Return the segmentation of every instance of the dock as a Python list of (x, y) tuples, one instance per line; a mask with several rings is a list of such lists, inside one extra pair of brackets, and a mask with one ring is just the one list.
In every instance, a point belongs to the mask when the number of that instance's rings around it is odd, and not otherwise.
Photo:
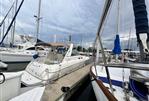
[(89, 64), (75, 71), (60, 78), (54, 82), (47, 85), (46, 86), (44, 93), (42, 97), (41, 101), (56, 101), (61, 98), (63, 94), (64, 96), (64, 92), (61, 91), (61, 87), (68, 87), (72, 88), (73, 87), (87, 75), (89, 74), (89, 72), (90, 66), (93, 64)]

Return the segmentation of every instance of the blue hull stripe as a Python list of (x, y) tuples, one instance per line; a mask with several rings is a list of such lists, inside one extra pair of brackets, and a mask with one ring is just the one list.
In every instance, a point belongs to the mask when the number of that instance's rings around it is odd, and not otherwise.
[[(123, 82), (122, 81), (112, 80), (111, 78), (112, 85), (119, 86), (119, 87), (123, 87)], [(97, 77), (97, 79), (98, 79), (104, 82), (104, 83), (108, 83), (109, 85), (109, 80), (105, 77)]]

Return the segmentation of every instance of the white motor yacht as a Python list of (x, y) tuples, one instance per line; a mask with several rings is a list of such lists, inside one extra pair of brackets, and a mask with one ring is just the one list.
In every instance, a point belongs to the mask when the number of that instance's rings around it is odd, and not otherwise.
[[(3, 50), (0, 51), (0, 60), (5, 63), (8, 64), (8, 71), (9, 71), (13, 70), (14, 66), (16, 70), (20, 70), (26, 67), (29, 62), (33, 59), (39, 57), (45, 57), (47, 55), (48, 51), (44, 48), (40, 46), (31, 46), (33, 47), (28, 47), (21, 49), (11, 49), (11, 48)], [(21, 67), (18, 67), (19, 66)]]
[(79, 55), (72, 56), (73, 44), (70, 44), (70, 47), (64, 57), (62, 57), (64, 56), (57, 51), (59, 50), (54, 50), (50, 52), (49, 53), (47, 58), (38, 58), (34, 60), (30, 63), (29, 64), (25, 70), (24, 74), (22, 76), (22, 80), (21, 78), (22, 83), (26, 85), (27, 86), (41, 84), (49, 83), (48, 82), (59, 78), (64, 75), (69, 73), (77, 69), (78, 69), (84, 65), (85, 65), (86, 61), (89, 60), (89, 57), (85, 56)]

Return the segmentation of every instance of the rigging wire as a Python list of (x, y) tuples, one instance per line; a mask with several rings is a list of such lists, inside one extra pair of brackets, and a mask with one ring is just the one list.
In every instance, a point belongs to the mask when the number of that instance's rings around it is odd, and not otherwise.
[(15, 2), (14, 1), (12, 5), (6, 14), (3, 19), (0, 23), (0, 28), (8, 16), (13, 7)]
[(130, 28), (128, 39), (127, 49), (129, 50), (130, 48), (130, 41), (132, 28)]
[(13, 18), (10, 24), (11, 25), (9, 25), (7, 30), (0, 43), (0, 46), (2, 44), (10, 29), (13, 23), (13, 22), (15, 19), (22, 5), (24, 1), (25, 0), (22, 0), (16, 12), (16, 13)]

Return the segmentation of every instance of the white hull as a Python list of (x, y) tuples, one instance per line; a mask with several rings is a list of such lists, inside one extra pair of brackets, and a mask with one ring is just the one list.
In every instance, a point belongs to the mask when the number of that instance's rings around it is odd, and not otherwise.
[(32, 60), (33, 58), (33, 56), (32, 55), (20, 54), (15, 54), (11, 53), (13, 54), (1, 53), (0, 56), (1, 61), (5, 62), (5, 63), (9, 62), (7, 63), (15, 63), (19, 62), (17, 63), (22, 62), (28, 62)]
[[(119, 101), (126, 101), (126, 97), (123, 86), (124, 82), (125, 82), (129, 83), (130, 79), (130, 71), (129, 69), (117, 68), (112, 68), (110, 67), (108, 68), (112, 84), (113, 84), (113, 88), (115, 89), (114, 93), (114, 97)], [(97, 99), (97, 101), (108, 101), (109, 96), (108, 98), (106, 94), (105, 96), (105, 91), (102, 90), (98, 83), (99, 82), (101, 82), (107, 90), (106, 86), (107, 87), (110, 88), (109, 86), (109, 82), (107, 82), (108, 78), (107, 80), (107, 75), (105, 69), (105, 67), (100, 66), (96, 66), (96, 70), (95, 72), (95, 68), (94, 65), (91, 69), (91, 73), (92, 73), (96, 76), (97, 80), (96, 82), (96, 80), (92, 81), (92, 85)], [(132, 94), (128, 93), (127, 94), (127, 95), (130, 101), (140, 101), (135, 97), (133, 96), (133, 92)], [(91, 76), (92, 80), (94, 76), (92, 74)], [(108, 90), (111, 92), (111, 91), (109, 88)], [(126, 87), (128, 90), (127, 86)], [(132, 92), (131, 89), (130, 91)], [(112, 93), (111, 94), (113, 97)]]
[[(100, 88), (96, 82), (97, 81), (92, 81), (92, 86), (96, 97), (97, 101), (109, 101), (106, 96), (103, 92), (101, 88)], [(93, 78), (92, 77), (92, 79), (93, 79)]]
[[(4, 73), (6, 79), (4, 83), (0, 84), (0, 101), (40, 101), (42, 97), (45, 87), (44, 86), (42, 87), (38, 87), (26, 88), (26, 90), (22, 90), (25, 88), (21, 88), (21, 76), (23, 72), (13, 72), (11, 73)], [(0, 77), (0, 82), (2, 79), (0, 75)]]
[[(96, 97), (97, 101), (109, 101), (107, 96), (105, 95), (103, 91), (99, 86), (96, 81), (92, 81), (92, 86)], [(125, 94), (122, 88), (115, 86), (112, 87), (117, 91), (114, 91), (114, 95), (117, 100), (118, 101), (126, 101), (125, 96)], [(140, 101), (135, 98), (135, 97), (131, 96), (129, 97), (130, 101)], [(104, 83), (104, 86), (110, 88), (108, 84)]]
[(47, 57), (48, 58), (38, 58), (30, 63), (27, 67), (23, 75), (21, 80), (22, 82), (23, 83), (28, 86), (33, 85), (44, 84), (48, 83), (53, 80), (60, 78), (60, 77), (69, 73), (75, 70), (80, 68), (81, 67), (85, 64), (88, 59), (89, 61), (89, 57), (79, 55), (75, 56), (70, 56), (72, 55), (73, 45), (74, 44), (70, 44), (70, 46), (64, 58), (63, 58), (62, 54), (56, 53), (57, 50), (51, 51)]
[(46, 64), (41, 63), (34, 61), (30, 63), (26, 69), (26, 71), (23, 75), (22, 77), (22, 81), (25, 85), (29, 86), (31, 85), (44, 84), (49, 82), (50, 81), (57, 79), (78, 69), (84, 65), (85, 65), (85, 62), (90, 58), (86, 58), (86, 59), (79, 60), (75, 60), (75, 59), (70, 61), (70, 58), (68, 62), (67, 60), (59, 64), (48, 65)]
[[(18, 95), (20, 91), (21, 79), (21, 74), (23, 73), (4, 73), (4, 74), (6, 78), (5, 82), (2, 84), (0, 84), (0, 101), (7, 101), (12, 98)], [(3, 78), (0, 78), (0, 82), (2, 79)]]
[(17, 63), (22, 62), (30, 62), (33, 58), (34, 55), (37, 54), (42, 57), (46, 56), (47, 55), (47, 51), (43, 50), (37, 50), (39, 51), (33, 50), (27, 50), (21, 49), (23, 50), (15, 49), (8, 48), (7, 50), (2, 50), (1, 48), (0, 53), (0, 60), (6, 63), (8, 62), (9, 63), (15, 63), (19, 62)]

